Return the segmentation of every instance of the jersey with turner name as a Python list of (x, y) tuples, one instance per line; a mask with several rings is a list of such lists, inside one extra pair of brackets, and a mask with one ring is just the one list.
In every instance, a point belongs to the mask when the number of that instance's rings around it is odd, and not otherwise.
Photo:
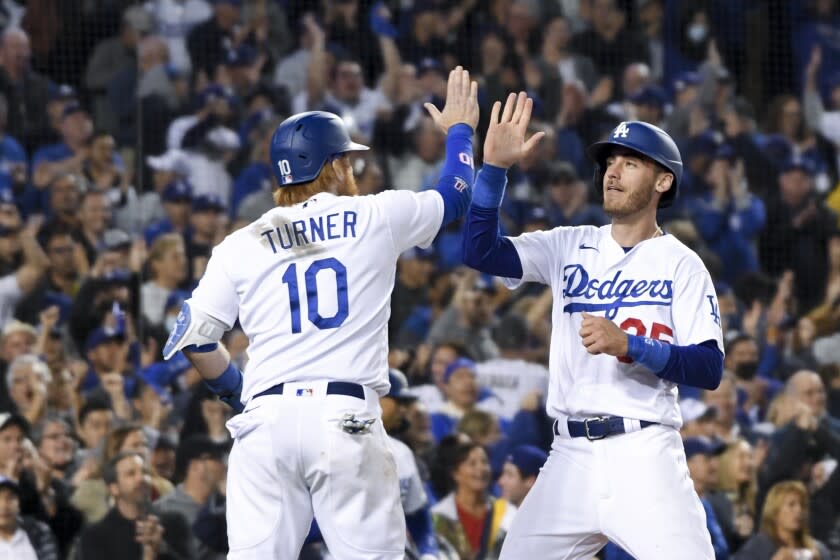
[(527, 280), (550, 285), (554, 295), (549, 368), (550, 374), (547, 407), (548, 415), (581, 418), (599, 415), (615, 415), (679, 427), (682, 422), (677, 403), (677, 385), (659, 378), (645, 366), (635, 363), (630, 358), (588, 354), (579, 334), (584, 312), (610, 319), (626, 332), (678, 345), (689, 345), (714, 340), (722, 352), (723, 347), (717, 299), (712, 281), (701, 260), (695, 253), (669, 234), (645, 240), (626, 252), (612, 237), (610, 225), (599, 228), (589, 226), (558, 228), (545, 232), (528, 233), (512, 239), (522, 264), (523, 279), (504, 279), (509, 288)]
[(214, 249), (204, 274), (188, 302), (230, 326), (238, 319), (249, 340), (248, 361), (244, 374), (242, 401), (283, 381), (334, 380), (359, 383), (384, 394), (388, 391), (387, 328), (396, 262), (401, 252), (416, 245), (429, 246), (443, 221), (443, 199), (435, 190), (417, 194), (407, 191), (387, 191), (378, 195), (350, 197), (321, 193), (295, 206), (274, 208), (249, 225), (231, 234)]

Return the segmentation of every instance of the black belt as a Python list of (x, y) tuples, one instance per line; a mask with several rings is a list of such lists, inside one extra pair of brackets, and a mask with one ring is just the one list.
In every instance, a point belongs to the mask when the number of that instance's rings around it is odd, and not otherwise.
[[(333, 381), (328, 383), (326, 395), (341, 395), (353, 397), (365, 400), (365, 394), (363, 386), (352, 382)], [(280, 383), (255, 395), (252, 399), (268, 395), (282, 395), (284, 391), (284, 383)], [(300, 392), (306, 389), (299, 389)]]
[[(574, 438), (581, 437), (585, 437), (591, 441), (605, 438), (609, 436), (625, 433), (624, 418), (617, 416), (604, 416), (600, 417), (589, 418), (582, 421), (568, 420), (567, 422), (569, 435)], [(659, 423), (655, 422), (640, 420), (640, 427), (645, 428)], [(555, 435), (562, 435), (559, 430), (558, 425), (558, 421), (555, 421), (553, 427)]]

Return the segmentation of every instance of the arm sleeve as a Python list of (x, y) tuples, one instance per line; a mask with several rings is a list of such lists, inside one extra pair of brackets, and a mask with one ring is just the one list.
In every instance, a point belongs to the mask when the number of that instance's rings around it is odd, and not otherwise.
[(239, 307), (239, 296), (234, 285), (225, 268), (224, 255), (218, 246), (214, 249), (206, 267), (205, 272), (191, 296), (190, 304), (196, 306), (210, 315), (226, 324), (229, 328), (233, 326), (237, 320)]
[(709, 390), (713, 390), (717, 388), (721, 380), (723, 368), (723, 355), (715, 340), (709, 340), (702, 343), (683, 346), (671, 346), (668, 360), (664, 368), (655, 374), (661, 378), (676, 383)]
[(522, 278), (523, 273), (522, 266), (518, 253), (510, 239), (500, 235), (499, 209), (489, 209), (472, 205), (467, 214), (462, 249), (463, 262), (467, 265), (482, 272), (509, 278)]
[(551, 267), (556, 264), (554, 258), (562, 253), (557, 241), (563, 228), (556, 228), (547, 232), (538, 231), (524, 234), (514, 238), (503, 237), (500, 232), (498, 208), (501, 202), (506, 181), (506, 169), (485, 165), (478, 174), (473, 201), (466, 220), (462, 251), (465, 264), (478, 270), (500, 276), (508, 288), (514, 288), (527, 281), (537, 282), (550, 285)]
[(446, 148), (446, 156), (439, 180), (435, 188), (444, 201), (444, 214), (442, 220), (442, 227), (463, 216), (471, 200), (474, 178), (472, 140), (473, 128), (460, 122), (450, 128), (447, 135)]

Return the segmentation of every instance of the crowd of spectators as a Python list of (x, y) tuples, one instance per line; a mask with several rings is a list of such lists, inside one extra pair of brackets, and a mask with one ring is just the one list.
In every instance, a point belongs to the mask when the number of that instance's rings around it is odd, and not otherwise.
[[(676, 205), (660, 213), (660, 225), (700, 254), (715, 281), (726, 347), (725, 376), (715, 392), (680, 388), (685, 451), (695, 488), (704, 507), (717, 559), (840, 559), (840, 172), (840, 4), (835, 0), (316, 0), (0, 0), (0, 373), (0, 556), (24, 559), (223, 558), (225, 554), (225, 464), (232, 441), (224, 425), (233, 412), (209, 392), (184, 356), (163, 362), (160, 351), (182, 303), (202, 275), (214, 244), (271, 208), (274, 185), (267, 143), (279, 122), (305, 109), (335, 111), (370, 152), (354, 154), (353, 169), (362, 196), (390, 189), (421, 190), (433, 186), (443, 162), (444, 138), (422, 108), (427, 101), (442, 108), (448, 70), (461, 63), (478, 82), (482, 113), (475, 144), (477, 163), (492, 103), (522, 89), (536, 100), (531, 129), (547, 133), (537, 153), (511, 170), (501, 217), (505, 234), (610, 221), (590, 199), (592, 167), (583, 150), (623, 120), (640, 119), (664, 127), (679, 144), (686, 170)], [(412, 249), (401, 256), (391, 302), (389, 363), (404, 373), (410, 398), (383, 398), (387, 430), (411, 449), (423, 487), (413, 507), (430, 511), (440, 558), (496, 559), (510, 521), (536, 478), (553, 436), (545, 408), (552, 294), (545, 286), (527, 285), (513, 292), (461, 265), (461, 225), (442, 230), (431, 249)], [(246, 371), (248, 338), (236, 327), (223, 338), (233, 360)], [(314, 530), (302, 558), (330, 558)], [(611, 544), (601, 556), (626, 559), (627, 554)]]

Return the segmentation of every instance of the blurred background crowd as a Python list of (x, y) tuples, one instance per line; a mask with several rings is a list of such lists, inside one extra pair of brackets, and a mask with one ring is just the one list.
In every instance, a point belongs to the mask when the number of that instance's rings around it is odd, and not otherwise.
[[(660, 213), (660, 224), (701, 256), (716, 283), (726, 344), (725, 377), (715, 392), (680, 388), (684, 443), (690, 471), (705, 510), (717, 559), (840, 559), (840, 110), (840, 6), (836, 0), (238, 0), (0, 0), (0, 373), (0, 556), (11, 558), (222, 558), (225, 554), (225, 461), (232, 441), (224, 425), (232, 412), (209, 393), (184, 357), (163, 363), (160, 350), (182, 303), (200, 278), (214, 244), (272, 207), (273, 178), (266, 144), (278, 123), (295, 112), (320, 109), (338, 113), (369, 152), (354, 154), (354, 171), (361, 194), (432, 187), (443, 162), (444, 138), (423, 111), (424, 101), (442, 107), (448, 70), (462, 63), (478, 82), (482, 119), (477, 131), (476, 162), (492, 102), (522, 89), (536, 100), (532, 128), (547, 133), (538, 153), (511, 170), (502, 216), (505, 234), (609, 221), (589, 200), (592, 167), (583, 150), (623, 120), (640, 119), (663, 127), (679, 142), (686, 170), (677, 205)], [(430, 511), (443, 558), (494, 558), (512, 516), (533, 483), (553, 437), (544, 406), (552, 293), (533, 284), (512, 292), (460, 265), (461, 227), (457, 222), (441, 233), (432, 248), (402, 254), (391, 303), (389, 364), (404, 375), (407, 385), (381, 401), (387, 430), (410, 447), (423, 487), (407, 509)], [(247, 337), (235, 327), (223, 339), (239, 367), (247, 365)], [(326, 558), (330, 555), (313, 533), (303, 557)], [(613, 545), (601, 557), (627, 557)]]

